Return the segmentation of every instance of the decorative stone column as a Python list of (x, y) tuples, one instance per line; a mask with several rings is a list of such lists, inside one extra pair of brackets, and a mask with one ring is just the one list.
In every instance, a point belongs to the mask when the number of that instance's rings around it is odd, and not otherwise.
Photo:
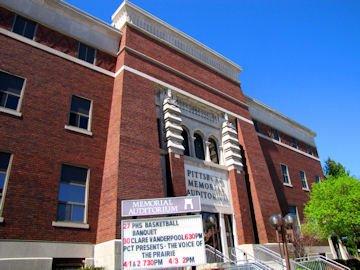
[(210, 143), (209, 141), (205, 141), (205, 161), (206, 161), (210, 162), (211, 160), (210, 155), (210, 151), (209, 147)]
[(167, 90), (166, 96), (163, 102), (163, 108), (165, 127), (165, 134), (167, 142), (167, 147), (170, 153), (179, 154), (183, 154), (184, 150), (185, 150), (182, 144), (183, 138), (181, 134), (183, 130), (181, 126), (182, 121), (180, 115), (181, 111), (177, 104), (175, 99), (172, 98), (171, 90)]
[(225, 114), (225, 120), (222, 125), (222, 139), (223, 155), (223, 159), (224, 165), (228, 167), (230, 169), (236, 169), (239, 173), (243, 168), (241, 152), (239, 144), (237, 131), (231, 122), (229, 122), (227, 114)]
[(185, 178), (184, 159), (183, 154), (185, 150), (182, 144), (183, 142), (181, 122), (181, 111), (176, 101), (172, 95), (171, 90), (167, 90), (166, 95), (163, 102), (163, 108), (165, 131), (166, 141), (169, 154), (169, 163), (171, 178), (171, 184), (172, 196), (186, 196), (186, 187)]

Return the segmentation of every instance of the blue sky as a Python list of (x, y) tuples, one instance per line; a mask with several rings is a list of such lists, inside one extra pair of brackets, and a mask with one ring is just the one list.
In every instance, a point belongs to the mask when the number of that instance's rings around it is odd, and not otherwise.
[[(360, 1), (330, 0), (224, 0), (220, 1), (210, 0), (133, 0), (132, 2), (210, 47), (243, 67), (241, 77), (242, 87), (244, 92), (314, 130), (317, 134), (316, 140), (322, 161), (329, 156), (345, 165), (355, 175), (360, 177), (359, 155), (360, 151), (360, 83)], [(100, 1), (68, 0), (67, 2), (109, 23), (110, 17), (122, 1), (104, 0)]]

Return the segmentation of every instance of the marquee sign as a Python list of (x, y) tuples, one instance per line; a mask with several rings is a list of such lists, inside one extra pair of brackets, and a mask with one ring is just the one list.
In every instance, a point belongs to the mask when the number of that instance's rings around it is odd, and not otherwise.
[(213, 169), (204, 168), (197, 166), (190, 165), (185, 163), (185, 176), (187, 192), (188, 196), (200, 196), (202, 207), (204, 211), (217, 212), (228, 213), (232, 213), (231, 204), (230, 192), (228, 180), (228, 174), (226, 171), (222, 171)]
[(205, 248), (202, 220), (201, 215), (183, 216), (158, 218), (122, 220), (122, 242), (123, 258), (122, 263), (123, 269), (139, 269), (162, 268), (166, 269), (173, 268), (200, 265), (206, 263)]
[(164, 215), (172, 214), (189, 213), (201, 212), (200, 196), (188, 196), (186, 197), (172, 197), (151, 199), (129, 200), (123, 200), (122, 205), (121, 212), (123, 217), (135, 216)]

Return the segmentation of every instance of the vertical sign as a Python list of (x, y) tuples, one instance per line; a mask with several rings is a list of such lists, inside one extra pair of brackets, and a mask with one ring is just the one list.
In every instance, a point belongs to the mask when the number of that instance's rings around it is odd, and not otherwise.
[(192, 266), (206, 264), (205, 248), (203, 232), (202, 219), (201, 215), (190, 215), (184, 216), (144, 219), (126, 220), (122, 220), (122, 239), (123, 259), (122, 264), (124, 269), (133, 269), (168, 268)]

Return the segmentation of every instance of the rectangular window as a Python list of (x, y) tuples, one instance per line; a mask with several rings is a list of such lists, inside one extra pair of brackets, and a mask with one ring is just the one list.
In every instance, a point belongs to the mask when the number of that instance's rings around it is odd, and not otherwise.
[(307, 190), (309, 189), (307, 181), (306, 175), (304, 171), (300, 171), (300, 177), (302, 188)]
[(298, 149), (298, 143), (297, 139), (293, 138), (292, 139), (291, 146), (297, 149)]
[(283, 179), (283, 183), (289, 185), (291, 185), (290, 177), (289, 175), (289, 171), (287, 166), (283, 164), (281, 164), (281, 170)]
[(316, 183), (320, 183), (321, 179), (320, 181), (320, 176), (315, 176), (315, 181)]
[(8, 73), (0, 71), (0, 108), (3, 108), (11, 110), (18, 111), (20, 110), (22, 91), (23, 93), (23, 88), (25, 80), (24, 79)]
[(274, 129), (272, 129), (272, 136), (274, 140), (279, 141), (280, 141), (280, 136), (278, 130)]
[(34, 22), (21, 16), (17, 15), (13, 26), (12, 32), (16, 33), (30, 39), (33, 39), (35, 34), (36, 24), (37, 26), (36, 22)]
[(78, 58), (87, 62), (93, 64), (95, 59), (95, 54), (96, 50), (95, 49), (80, 42), (79, 41)]
[(69, 125), (72, 126), (87, 130), (90, 130), (91, 122), (91, 101), (83, 98), (78, 97), (73, 95), (72, 97), (71, 104), (69, 120)]
[(294, 230), (298, 230), (299, 232), (300, 226), (300, 222), (298, 214), (297, 207), (295, 206), (291, 206), (290, 204), (289, 208), (288, 213), (289, 214), (293, 215), (295, 219), (295, 223), (294, 226), (295, 224)]
[(86, 211), (88, 172), (88, 169), (84, 168), (67, 165), (62, 165), (61, 171), (60, 188), (59, 187), (58, 203), (57, 220), (71, 222), (86, 223)]
[(7, 183), (10, 172), (11, 155), (10, 153), (0, 152), (0, 218), (1, 216), (4, 203), (4, 198), (5, 196)]
[(259, 125), (258, 121), (254, 120), (253, 121), (253, 122), (256, 132), (260, 132), (259, 129)]

